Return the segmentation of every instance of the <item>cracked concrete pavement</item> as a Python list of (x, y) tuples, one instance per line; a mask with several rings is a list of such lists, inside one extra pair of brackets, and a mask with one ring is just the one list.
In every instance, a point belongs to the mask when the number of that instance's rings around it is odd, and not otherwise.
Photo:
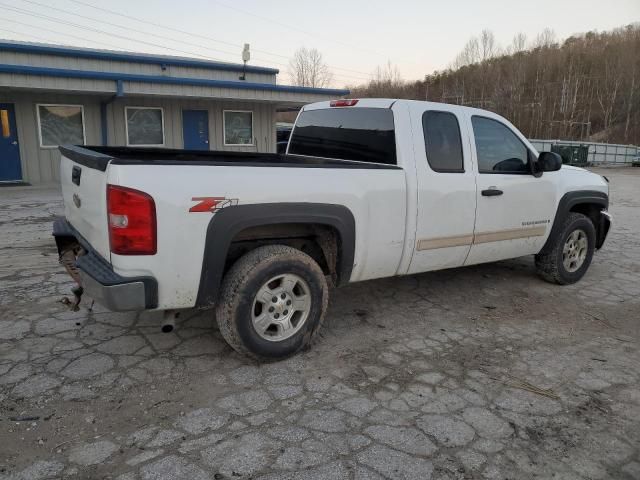
[(129, 480), (254, 478), (265, 479), (478, 479), (483, 478), (640, 479), (640, 169), (608, 169), (604, 172), (611, 180), (614, 228), (583, 281), (567, 288), (546, 284), (535, 275), (531, 257), (460, 269), (360, 283), (333, 291), (323, 335), (311, 350), (285, 361), (260, 365), (236, 354), (225, 344), (214, 325), (212, 311), (184, 311), (173, 334), (160, 333), (158, 313), (110, 313), (99, 306), (70, 313), (59, 301), (72, 285), (59, 264), (50, 230), (53, 216), (62, 213), (58, 188), (0, 188), (0, 479), (108, 479)]

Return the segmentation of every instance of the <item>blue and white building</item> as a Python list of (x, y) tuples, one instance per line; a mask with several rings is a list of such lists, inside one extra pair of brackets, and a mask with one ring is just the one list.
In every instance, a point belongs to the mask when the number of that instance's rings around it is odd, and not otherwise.
[(276, 152), (276, 110), (346, 95), (349, 91), (278, 85), (276, 69), (187, 58), (5, 41), (0, 41), (0, 182), (20, 181), (37, 184), (59, 181), (59, 154), (56, 146), (63, 144), (109, 145), (268, 152)]

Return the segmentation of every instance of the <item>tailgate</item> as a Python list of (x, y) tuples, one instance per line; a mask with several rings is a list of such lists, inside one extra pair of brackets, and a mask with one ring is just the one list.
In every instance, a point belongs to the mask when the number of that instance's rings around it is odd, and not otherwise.
[(95, 153), (78, 147), (61, 147), (61, 167), (60, 171), (62, 191), (64, 203), (65, 216), (70, 223), (91, 246), (105, 259), (110, 260), (110, 249), (109, 244), (106, 202), (107, 168), (109, 158), (101, 157), (102, 162), (90, 162), (95, 159)]

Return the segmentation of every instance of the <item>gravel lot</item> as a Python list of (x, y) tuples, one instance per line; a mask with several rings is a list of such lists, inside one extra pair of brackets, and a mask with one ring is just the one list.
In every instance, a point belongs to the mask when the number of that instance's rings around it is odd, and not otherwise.
[(468, 268), (355, 284), (333, 292), (323, 335), (313, 349), (286, 361), (261, 365), (233, 353), (214, 328), (212, 311), (185, 311), (174, 333), (161, 334), (158, 314), (109, 313), (98, 306), (72, 313), (59, 301), (72, 285), (58, 262), (50, 230), (53, 217), (62, 211), (58, 188), (0, 188), (0, 479), (78, 478), (131, 480), (256, 478), (265, 479), (528, 479), (639, 479), (640, 470), (640, 169), (610, 169), (601, 171), (611, 179), (614, 228), (584, 280), (565, 288), (544, 283), (534, 273), (532, 257)]

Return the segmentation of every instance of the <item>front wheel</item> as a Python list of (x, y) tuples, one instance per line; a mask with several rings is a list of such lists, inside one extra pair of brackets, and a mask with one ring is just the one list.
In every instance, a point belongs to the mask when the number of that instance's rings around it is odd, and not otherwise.
[(550, 247), (545, 251), (535, 256), (535, 262), (538, 273), (547, 281), (563, 285), (575, 283), (583, 277), (589, 267), (594, 253), (596, 236), (595, 228), (591, 220), (583, 214), (573, 212), (568, 215)]
[(290, 356), (310, 344), (321, 325), (328, 302), (328, 288), (324, 274), (319, 266), (311, 257), (300, 251), (284, 245), (270, 245), (254, 249), (239, 259), (225, 276), (216, 310), (216, 316), (220, 331), (230, 346), (240, 353), (260, 359), (274, 359)]

